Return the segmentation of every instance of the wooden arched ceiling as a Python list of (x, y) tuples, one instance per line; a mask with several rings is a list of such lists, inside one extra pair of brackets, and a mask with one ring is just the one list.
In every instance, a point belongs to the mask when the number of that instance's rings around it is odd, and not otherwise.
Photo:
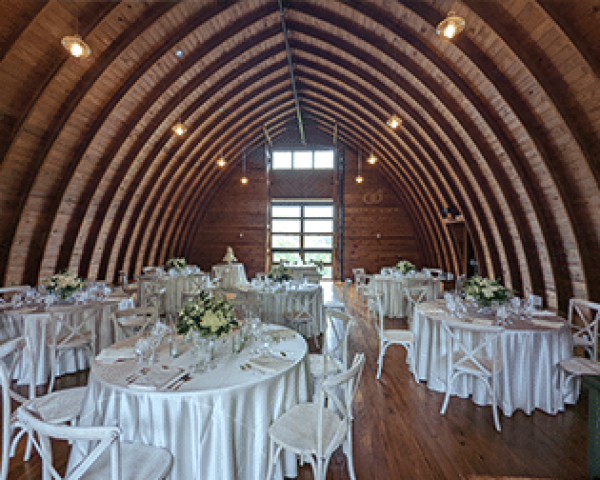
[[(454, 205), (464, 214), (483, 273), (502, 277), (512, 288), (544, 295), (550, 304), (563, 306), (572, 295), (600, 300), (600, 67), (599, 0), (464, 0), (372, 1), (284, 1), (286, 25), (303, 116), (331, 134), (336, 122), (340, 140), (353, 149), (376, 150), (382, 169), (412, 217), (426, 263), (456, 271), (456, 253), (439, 214), (443, 206)], [(278, 1), (103, 2), (6, 0), (0, 5), (2, 127), (0, 137), (0, 276), (3, 284), (30, 283), (67, 266), (86, 277), (114, 279), (117, 271), (138, 272), (143, 265), (163, 262), (170, 254), (185, 254), (206, 208), (244, 149), (264, 142), (264, 125), (276, 136), (296, 116)], [(443, 41), (435, 33), (435, 26), (452, 9), (467, 20), (467, 30), (454, 42)], [(80, 32), (94, 51), (86, 60), (72, 58), (60, 47), (60, 38), (72, 33), (77, 18)], [(399, 133), (386, 128), (384, 121), (394, 112), (405, 120)], [(180, 117), (189, 129), (184, 139), (175, 138), (169, 129)], [(214, 163), (222, 148), (229, 165), (223, 172)], [(178, 47), (184, 54), (180, 61), (174, 54)]]

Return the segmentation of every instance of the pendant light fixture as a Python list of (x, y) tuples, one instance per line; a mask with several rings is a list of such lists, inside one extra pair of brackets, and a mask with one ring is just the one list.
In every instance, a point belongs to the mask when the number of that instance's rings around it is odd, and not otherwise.
[(466, 25), (465, 19), (455, 14), (455, 12), (451, 11), (444, 20), (439, 23), (436, 28), (436, 33), (443, 38), (449, 40), (453, 39), (463, 31)]
[(77, 58), (86, 58), (90, 56), (92, 51), (90, 46), (86, 43), (78, 33), (78, 19), (76, 16), (76, 31), (75, 35), (70, 36), (66, 36), (61, 39), (61, 43), (64, 48), (73, 56)]
[(217, 161), (217, 166), (221, 168), (225, 167), (226, 163), (226, 162), (223, 155), (223, 148), (221, 145), (220, 156), (220, 157)]
[(249, 181), (246, 175), (246, 152), (244, 151), (243, 155), (242, 164), (242, 168), (243, 172), (240, 181), (242, 185), (246, 185), (250, 182)]
[(377, 158), (374, 154), (372, 149), (371, 147), (371, 152), (368, 158), (367, 157), (367, 162), (372, 165), (376, 164), (377, 162)]
[(357, 182), (356, 183), (360, 184), (363, 183), (364, 179), (362, 175), (362, 164), (361, 151), (359, 148), (358, 157), (358, 174), (355, 180)]
[[(182, 137), (187, 131), (187, 127), (183, 123), (181, 119), (181, 114), (180, 112), (178, 122), (172, 126), (172, 132), (176, 135)], [(176, 49), (175, 55), (178, 60), (179, 78), (181, 78), (182, 70), (180, 58), (181, 60), (183, 53), (181, 49)], [(181, 89), (178, 89), (177, 95), (178, 97), (178, 108), (181, 104)]]
[(402, 120), (398, 115), (394, 114), (387, 120), (386, 124), (393, 130), (395, 130), (402, 125)]

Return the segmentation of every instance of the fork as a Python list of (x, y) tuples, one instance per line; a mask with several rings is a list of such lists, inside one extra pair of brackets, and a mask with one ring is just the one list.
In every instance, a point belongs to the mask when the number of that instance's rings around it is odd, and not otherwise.
[(169, 389), (172, 391), (176, 391), (184, 384), (192, 379), (191, 374), (187, 373), (178, 380), (175, 384), (170, 386)]
[(147, 374), (150, 370), (148, 367), (143, 367), (139, 372), (135, 372), (131, 374), (125, 378), (126, 383), (131, 383), (138, 379), (140, 377)]

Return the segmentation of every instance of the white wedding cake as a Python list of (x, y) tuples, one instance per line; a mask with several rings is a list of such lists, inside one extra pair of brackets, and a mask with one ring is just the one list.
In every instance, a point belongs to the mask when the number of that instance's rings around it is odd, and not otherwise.
[(238, 261), (234, 254), (232, 247), (228, 246), (226, 252), (226, 254), (222, 261), (230, 263)]

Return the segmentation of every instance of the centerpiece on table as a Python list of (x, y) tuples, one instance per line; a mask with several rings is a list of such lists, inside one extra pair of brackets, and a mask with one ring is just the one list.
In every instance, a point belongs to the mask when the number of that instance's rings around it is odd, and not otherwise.
[(411, 261), (405, 260), (401, 260), (395, 266), (396, 270), (400, 272), (401, 274), (405, 275), (411, 272), (416, 271), (415, 265), (410, 262)]
[(226, 253), (222, 261), (228, 263), (232, 263), (237, 261), (237, 259), (234, 254), (232, 247), (228, 246), (226, 252)]
[(318, 272), (321, 273), (323, 272), (324, 266), (324, 261), (322, 260), (311, 260), (311, 263), (316, 267)]
[(289, 271), (284, 264), (279, 264), (281, 265), (273, 266), (271, 271), (267, 277), (276, 282), (280, 282), (292, 280), (292, 277)]
[(185, 335), (191, 330), (197, 331), (201, 336), (213, 336), (220, 337), (229, 333), (233, 327), (237, 327), (238, 325), (234, 307), (226, 298), (211, 296), (205, 291), (201, 291), (197, 298), (186, 301), (178, 315), (177, 332), (181, 335)]
[(477, 275), (472, 277), (471, 277), (464, 282), (461, 291), (466, 297), (475, 300), (479, 306), (486, 308), (491, 307), (493, 303), (502, 304), (510, 300), (511, 296), (511, 292), (503, 286), (496, 280), (481, 277)]
[(84, 280), (76, 276), (75, 274), (66, 270), (47, 278), (44, 283), (46, 290), (60, 297), (60, 299), (65, 300), (72, 296), (76, 292), (84, 288), (85, 284)]
[(185, 258), (170, 258), (165, 264), (165, 271), (169, 271), (173, 270), (180, 271), (184, 269), (188, 266), (187, 262)]

